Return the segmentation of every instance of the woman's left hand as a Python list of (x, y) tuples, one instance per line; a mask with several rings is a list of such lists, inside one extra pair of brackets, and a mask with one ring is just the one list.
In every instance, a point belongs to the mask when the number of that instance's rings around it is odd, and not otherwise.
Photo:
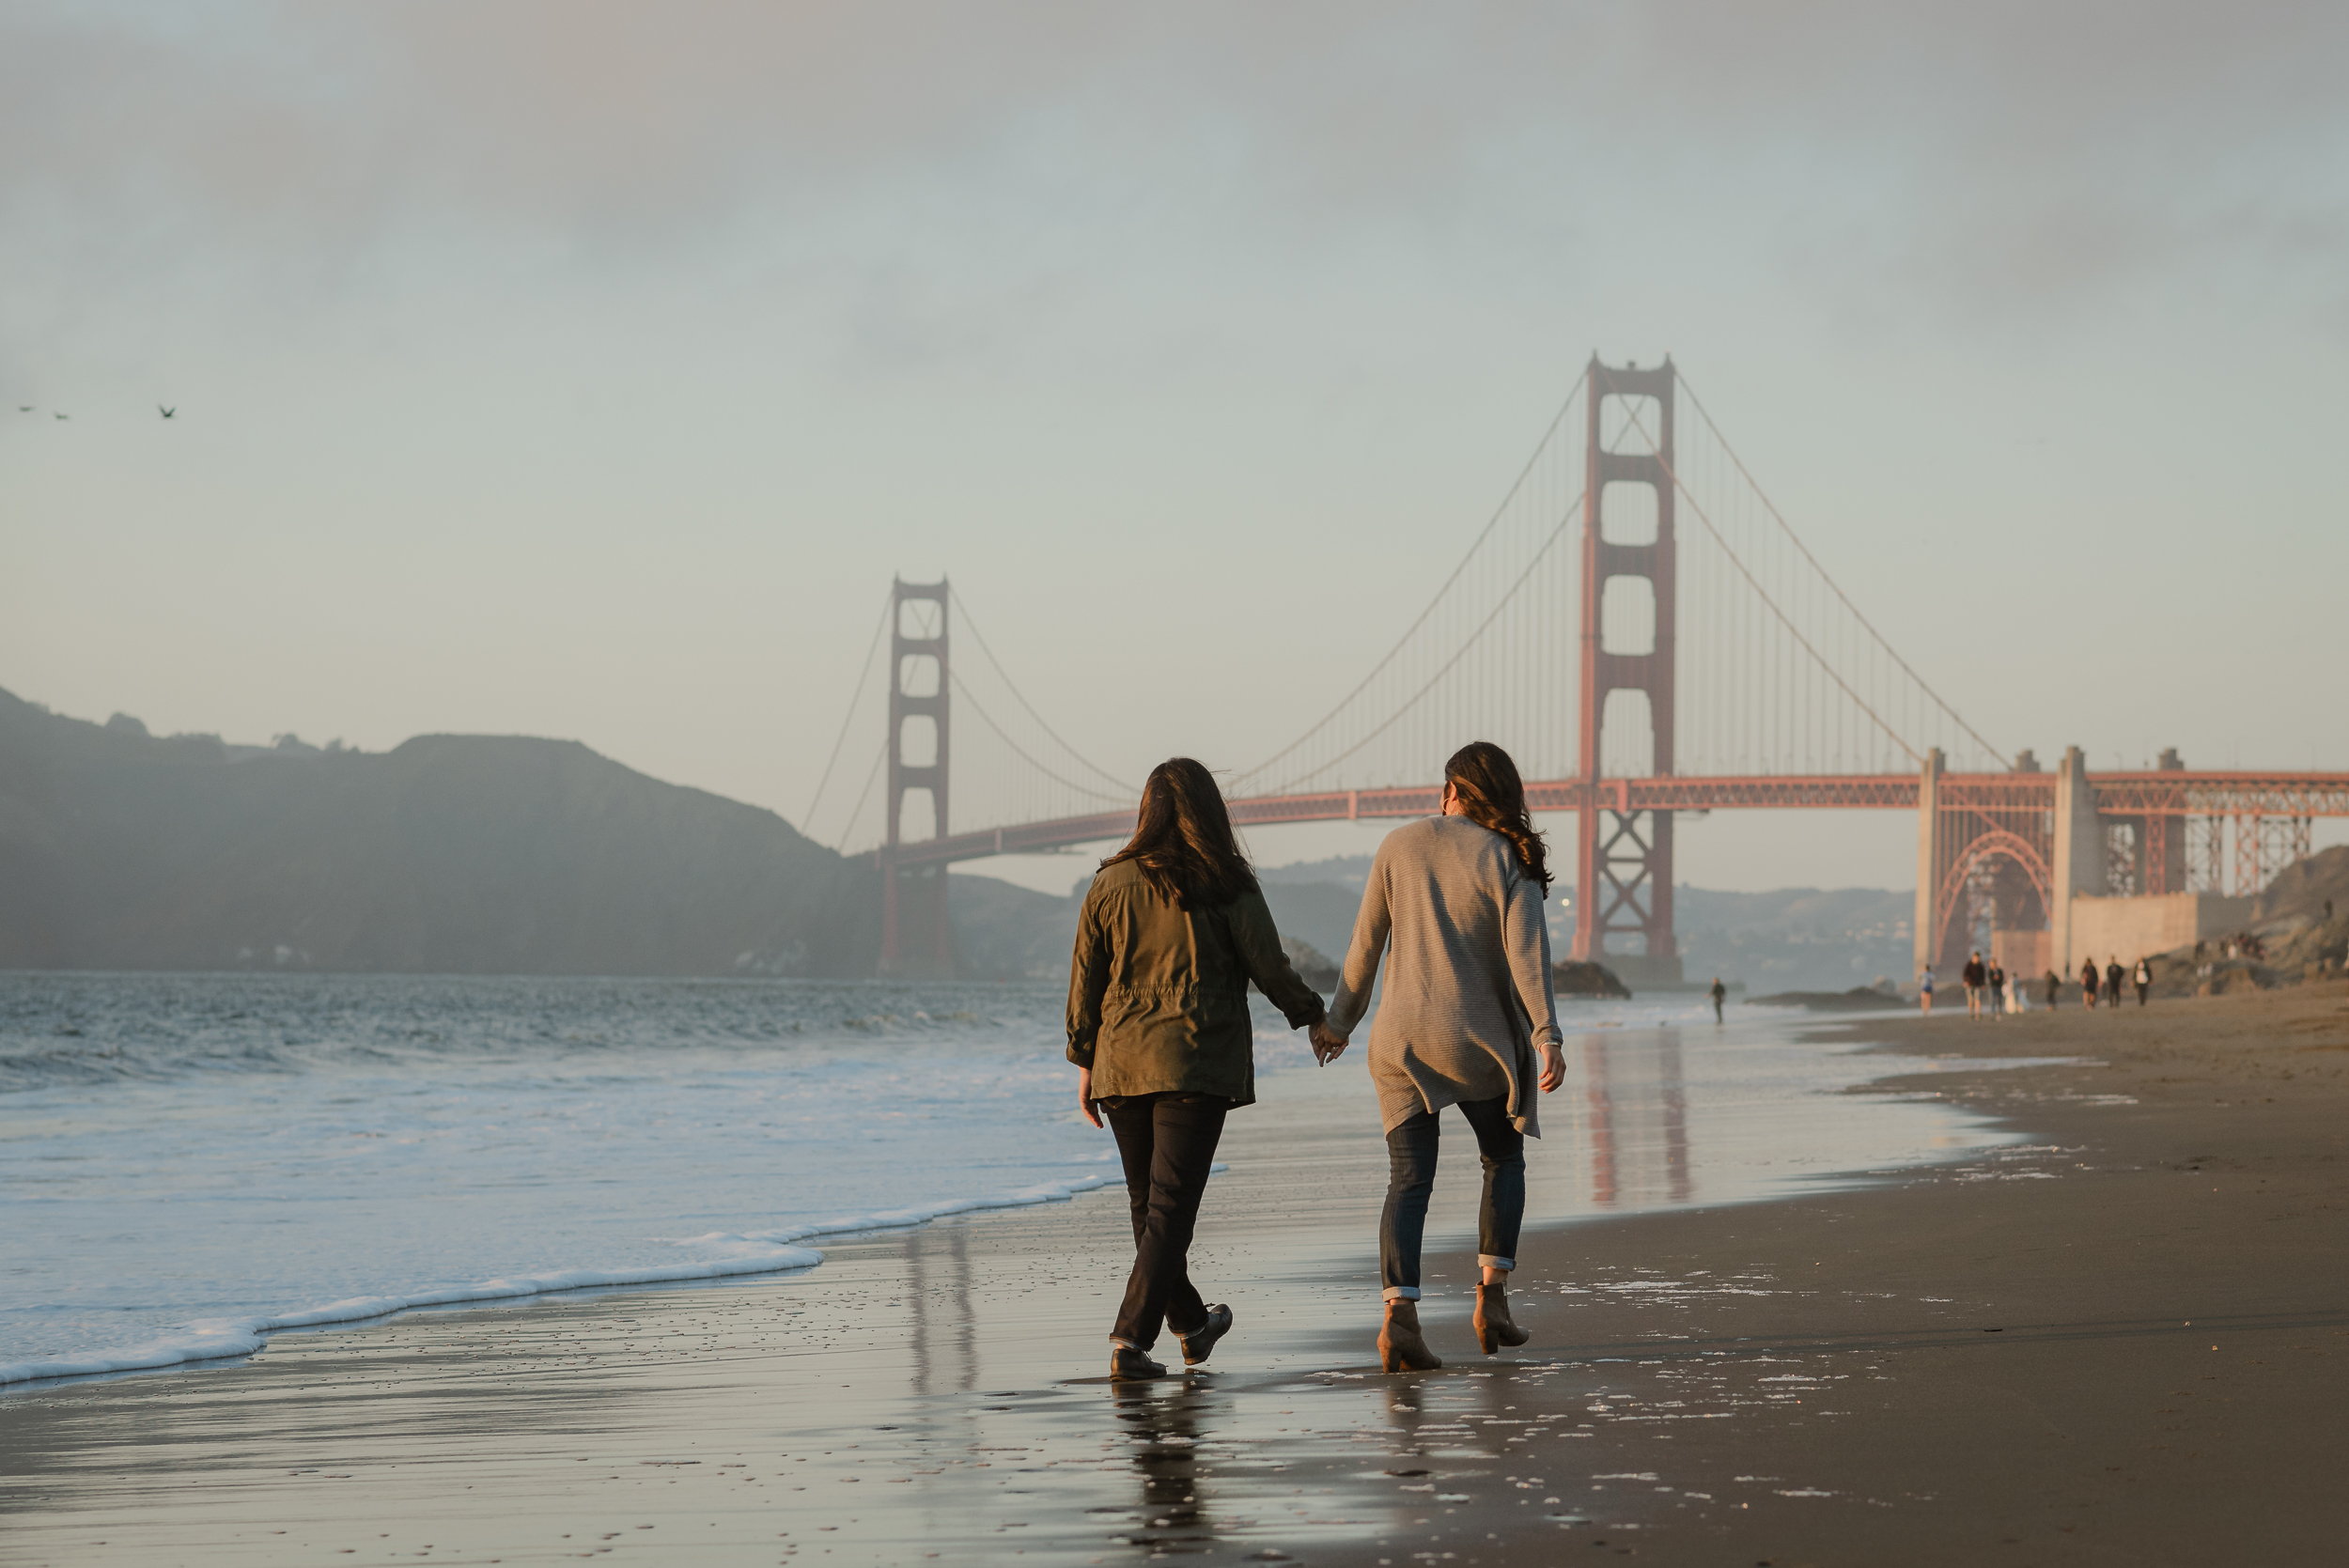
[(1097, 1128), (1104, 1125), (1099, 1110), (1098, 1102), (1091, 1094), (1092, 1073), (1090, 1067), (1081, 1067), (1078, 1090), (1081, 1108), (1087, 1120)]
[(1562, 1049), (1555, 1045), (1542, 1047), (1542, 1061), (1539, 1086), (1544, 1093), (1555, 1092), (1564, 1082), (1565, 1065)]

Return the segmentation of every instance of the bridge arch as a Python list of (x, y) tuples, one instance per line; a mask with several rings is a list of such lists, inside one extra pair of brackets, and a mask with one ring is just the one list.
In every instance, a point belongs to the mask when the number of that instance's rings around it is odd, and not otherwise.
[(1945, 976), (1962, 965), (1969, 946), (1972, 927), (1970, 920), (1962, 924), (1953, 920), (1957, 904), (1979, 873), (2010, 864), (2023, 874), (2038, 902), (2044, 923), (2052, 909), (2052, 878), (2047, 860), (2037, 846), (2012, 831), (1994, 827), (1969, 841), (1954, 857), (1935, 895), (1934, 919), (1939, 935), (1936, 949), (1936, 966)]

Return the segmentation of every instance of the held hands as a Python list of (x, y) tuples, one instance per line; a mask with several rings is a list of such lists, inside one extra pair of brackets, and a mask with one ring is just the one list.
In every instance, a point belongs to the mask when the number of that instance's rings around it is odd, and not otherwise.
[(1548, 1045), (1541, 1048), (1541, 1070), (1538, 1081), (1540, 1089), (1545, 1093), (1554, 1092), (1563, 1083), (1565, 1076), (1565, 1065), (1562, 1050), (1557, 1045)]
[(1330, 1029), (1325, 1022), (1317, 1022), (1310, 1027), (1310, 1038), (1318, 1064), (1325, 1066), (1337, 1060), (1348, 1045), (1347, 1037)]
[(1089, 1122), (1097, 1128), (1104, 1126), (1099, 1110), (1098, 1102), (1091, 1094), (1092, 1070), (1088, 1067), (1081, 1067), (1078, 1088), (1078, 1094), (1081, 1109)]

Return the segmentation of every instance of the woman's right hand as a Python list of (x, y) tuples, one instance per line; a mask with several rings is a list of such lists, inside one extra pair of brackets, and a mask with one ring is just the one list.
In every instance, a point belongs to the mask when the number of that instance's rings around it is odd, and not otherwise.
[(1322, 1021), (1311, 1026), (1309, 1033), (1317, 1063), (1326, 1066), (1339, 1058), (1349, 1043), (1347, 1037), (1331, 1030)]
[(1098, 1102), (1091, 1094), (1092, 1072), (1090, 1067), (1081, 1067), (1078, 1089), (1081, 1110), (1090, 1123), (1097, 1128), (1104, 1126), (1100, 1113)]
[(1554, 1092), (1563, 1085), (1565, 1078), (1565, 1065), (1562, 1048), (1554, 1044), (1542, 1047), (1539, 1086), (1544, 1093)]

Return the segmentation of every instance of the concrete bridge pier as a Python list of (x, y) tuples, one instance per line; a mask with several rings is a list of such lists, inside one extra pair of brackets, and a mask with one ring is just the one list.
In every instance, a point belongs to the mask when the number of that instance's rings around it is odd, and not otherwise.
[[(2082, 749), (2071, 746), (2051, 776), (2025, 752), (2006, 772), (1951, 775), (1939, 752), (1929, 754), (1921, 770), (1917, 795), (1920, 821), (1915, 963), (1948, 979), (1968, 953), (1984, 903), (1990, 905), (1998, 955), (2011, 974), (2035, 979), (2049, 969), (2069, 979), (2084, 962), (2123, 963), (2239, 929), (2250, 917), (2253, 897), (2274, 873), (2306, 855), (2310, 809), (2338, 811), (2338, 785), (2323, 776), (2189, 773), (2174, 750), (2165, 751), (2154, 770), (2091, 776)], [(2224, 813), (2232, 813), (2237, 859), (2235, 896), (2221, 896), (2218, 846)], [(2190, 889), (2188, 834), (2202, 832), (2199, 889)]]
[(2068, 747), (2056, 776), (2053, 815), (2052, 890), (2048, 912), (2048, 963), (2060, 975), (2070, 976), (2083, 956), (2074, 952), (2075, 901), (2081, 895), (2100, 896), (2107, 892), (2106, 834), (2081, 748)]
[(1918, 796), (1919, 846), (1915, 911), (1912, 926), (1914, 949), (1913, 980), (1937, 964), (1939, 935), (1937, 914), (1937, 899), (1943, 858), (1942, 823), (1938, 799), (1940, 778), (1946, 770), (1946, 758), (1940, 748), (1930, 749), (1921, 772)]

